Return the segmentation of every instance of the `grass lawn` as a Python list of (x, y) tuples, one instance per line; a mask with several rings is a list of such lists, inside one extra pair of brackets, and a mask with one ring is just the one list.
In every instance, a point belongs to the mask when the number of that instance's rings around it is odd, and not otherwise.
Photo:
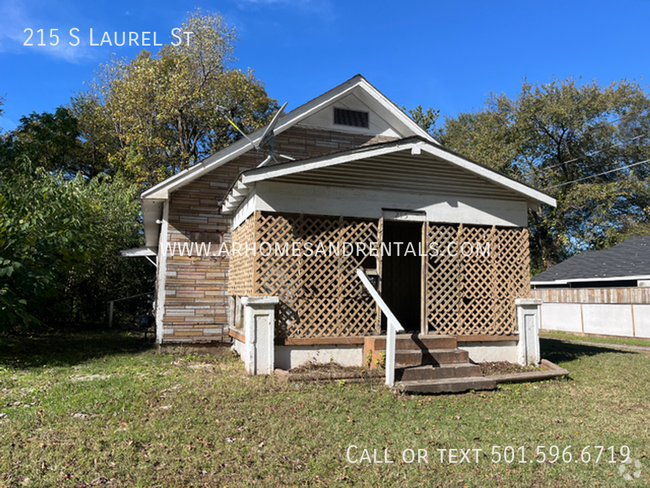
[(540, 335), (544, 338), (566, 340), (595, 343), (604, 344), (616, 344), (626, 346), (631, 346), (650, 347), (650, 339), (625, 338), (619, 337), (593, 336), (589, 336), (558, 331), (543, 331)]
[[(569, 344), (550, 339), (542, 339), (542, 356), (571, 371), (570, 379), (505, 386), (495, 391), (443, 396), (401, 396), (378, 384), (333, 384), (283, 383), (272, 377), (246, 377), (241, 362), (229, 354), (213, 357), (159, 355), (139, 337), (122, 333), (82, 334), (19, 339), (0, 338), (0, 486), (203, 486), (216, 487), (249, 485), (270, 486), (507, 486), (518, 487), (647, 486), (650, 482), (649, 436), (650, 380), (650, 355), (597, 346)], [(621, 446), (629, 446), (630, 458), (641, 462), (622, 465)], [(375, 448), (377, 462), (386, 458), (394, 463), (372, 464)], [(442, 463), (438, 449), (458, 449), (446, 452)]]

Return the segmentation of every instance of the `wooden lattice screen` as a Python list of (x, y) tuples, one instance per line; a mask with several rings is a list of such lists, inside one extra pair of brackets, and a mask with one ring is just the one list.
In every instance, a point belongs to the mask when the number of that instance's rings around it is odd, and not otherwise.
[[(233, 243), (240, 243), (242, 250), (256, 242), (259, 250), (254, 257), (232, 259), (231, 270), (232, 276), (228, 294), (240, 295), (279, 296), (280, 304), (277, 311), (276, 336), (283, 338), (351, 337), (379, 334), (379, 308), (365, 291), (355, 272), (362, 264), (367, 267), (377, 266), (373, 258), (369, 258), (344, 244), (375, 243), (379, 240), (377, 222), (372, 220), (306, 216), (257, 212), (233, 232)], [(293, 256), (293, 243), (297, 243), (301, 256)], [(304, 246), (307, 241), (313, 246), (310, 253)], [(238, 270), (236, 266), (244, 266), (244, 270)], [(317, 247), (320, 242), (324, 248)]]
[[(478, 226), (427, 224), (427, 247), (438, 249), (438, 256), (433, 252), (428, 256), (426, 284), (426, 313), (429, 330), (436, 333), (455, 335), (504, 335), (517, 333), (515, 299), (528, 296), (530, 292), (528, 232), (526, 228), (502, 228)], [(489, 257), (486, 250), (489, 244)]]
[[(252, 253), (248, 255), (244, 252), (237, 253), (233, 248), (229, 266), (228, 293), (232, 296), (249, 296), (253, 295), (253, 286), (255, 257)], [(255, 241), (255, 219), (248, 219), (233, 231), (232, 236), (232, 242), (242, 244), (249, 243), (251, 246)]]
[[(349, 250), (344, 253), (344, 244), (380, 242), (379, 221), (266, 213), (257, 211), (233, 232), (232, 240), (243, 252), (232, 254), (228, 292), (232, 296), (279, 296), (280, 304), (277, 311), (276, 336), (286, 338), (352, 337), (378, 334), (380, 330), (380, 310), (366, 293), (356, 274), (357, 267), (380, 268), (382, 263)], [(437, 249), (439, 253), (430, 252), (427, 261), (425, 281), (425, 312), (428, 330), (435, 333), (455, 335), (508, 335), (517, 333), (514, 299), (530, 295), (528, 229), (426, 223), (426, 249)], [(304, 242), (311, 242), (314, 252), (319, 242), (325, 246), (326, 253), (313, 252), (311, 256), (304, 256)], [(298, 243), (302, 256), (292, 256), (292, 243)], [(257, 246), (257, 252), (244, 255), (247, 247)]]

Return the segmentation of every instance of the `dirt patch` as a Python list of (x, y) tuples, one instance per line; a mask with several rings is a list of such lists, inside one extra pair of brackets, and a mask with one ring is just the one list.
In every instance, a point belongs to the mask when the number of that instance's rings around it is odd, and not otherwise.
[(505, 361), (500, 361), (498, 362), (486, 362), (478, 363), (484, 376), (519, 373), (536, 371), (540, 371), (540, 367), (530, 366), (523, 366)]
[(334, 362), (321, 364), (321, 363), (310, 362), (287, 371), (280, 370), (276, 370), (276, 376), (289, 381), (323, 381), (344, 380), (348, 382), (378, 381), (384, 377), (385, 371), (376, 369), (371, 370), (365, 367), (346, 367)]
[(370, 369), (362, 367), (349, 367), (343, 366), (336, 362), (322, 363), (309, 362), (287, 371), (290, 373), (315, 373), (319, 372), (326, 373), (356, 373), (363, 374), (365, 373)]

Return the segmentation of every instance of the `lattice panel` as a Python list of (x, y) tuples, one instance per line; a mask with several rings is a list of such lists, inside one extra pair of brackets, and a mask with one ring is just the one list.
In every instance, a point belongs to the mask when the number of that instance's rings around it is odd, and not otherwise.
[[(278, 296), (281, 302), (277, 309), (276, 326), (276, 335), (280, 337), (291, 336), (290, 331), (294, 330), (299, 320), (298, 297), (300, 289), (301, 258), (291, 256), (293, 242), (298, 241), (296, 237), (296, 230), (299, 224), (298, 217), (272, 214), (264, 214), (260, 212), (256, 214), (257, 226), (257, 239), (258, 245), (262, 246), (263, 252), (258, 255), (255, 264), (255, 273), (254, 295)], [(272, 245), (272, 250), (268, 249), (268, 245)]]
[(437, 226), (427, 225), (427, 249), (429, 249), (429, 257), (427, 265), (426, 294), (426, 303), (427, 320), (429, 327), (441, 333), (447, 333), (446, 329), (453, 323), (456, 328), (462, 319), (461, 313), (462, 289), (462, 272), (461, 261), (450, 257), (446, 251), (453, 242), (458, 242), (460, 234), (459, 226), (449, 225), (445, 226), (441, 225)]
[[(279, 337), (298, 338), (361, 336), (377, 332), (379, 321), (375, 304), (363, 291), (363, 286), (356, 275), (356, 270), (364, 260), (364, 256), (350, 250), (344, 243), (369, 243), (378, 241), (377, 223), (371, 221), (336, 218), (258, 213), (256, 217), (258, 246), (262, 243), (270, 243), (275, 251), (268, 256), (257, 255), (255, 266), (254, 295), (279, 296), (281, 303), (278, 312), (276, 333)], [(290, 251), (294, 242), (298, 243), (303, 256), (281, 255), (275, 252), (276, 243), (281, 250), (286, 242)], [(313, 246), (306, 252), (305, 242), (309, 242)], [(337, 257), (334, 252), (336, 248), (340, 252)]]
[[(527, 229), (520, 229), (455, 225), (438, 225), (429, 223), (427, 231), (427, 245), (438, 250), (438, 256), (429, 255), (426, 282), (426, 311), (429, 328), (438, 333), (454, 335), (476, 335), (480, 334), (497, 335), (513, 334), (517, 332), (514, 299), (529, 295), (529, 258)], [(486, 250), (489, 245), (489, 256)]]
[[(247, 257), (245, 253), (233, 253), (230, 258), (228, 285), (228, 293), (232, 296), (248, 296), (253, 294), (253, 285), (255, 258), (252, 254)], [(232, 232), (232, 243), (241, 243), (246, 250), (246, 242), (250, 247), (255, 243), (255, 218), (249, 218)]]

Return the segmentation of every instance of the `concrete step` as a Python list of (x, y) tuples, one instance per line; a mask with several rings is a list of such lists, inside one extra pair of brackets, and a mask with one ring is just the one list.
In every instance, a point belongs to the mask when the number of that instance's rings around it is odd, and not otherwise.
[(467, 351), (456, 349), (429, 349), (427, 350), (396, 350), (395, 355), (395, 359), (396, 367), (424, 365), (440, 365), (445, 364), (468, 363), (469, 359), (469, 355)]
[[(449, 348), (454, 350), (457, 346), (457, 341), (455, 336), (439, 335), (405, 334), (396, 334), (396, 350), (403, 350), (441, 349)], [(378, 336), (372, 338), (374, 343), (372, 349), (383, 352), (386, 348), (386, 336)]]
[(431, 365), (416, 366), (396, 368), (395, 373), (395, 379), (398, 381), (409, 381), (450, 378), (473, 377), (482, 377), (481, 367), (475, 364), (463, 363), (457, 364), (445, 364), (437, 366)]
[(491, 390), (496, 388), (496, 381), (489, 377), (471, 377), (467, 378), (452, 378), (425, 380), (405, 381), (399, 382), (398, 387), (401, 391), (411, 393), (456, 393), (474, 390)]

